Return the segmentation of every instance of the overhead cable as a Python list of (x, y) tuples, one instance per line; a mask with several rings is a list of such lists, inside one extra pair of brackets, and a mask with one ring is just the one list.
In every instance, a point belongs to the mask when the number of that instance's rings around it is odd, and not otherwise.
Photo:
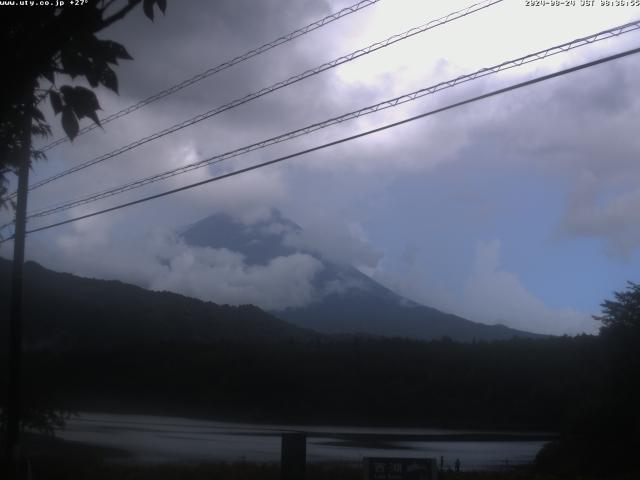
[[(263, 45), (231, 59), (161, 91), (104, 118), (100, 119), (100, 124), (104, 125), (140, 109), (149, 104), (164, 98), (200, 81), (240, 63), (250, 59), (331, 23), (339, 19), (373, 5), (382, 0), (363, 0), (334, 13)], [(68, 142), (68, 137), (64, 136), (42, 147), (40, 151), (45, 152), (61, 144)], [(99, 126), (93, 123), (79, 130), (78, 136), (95, 129)]]
[[(535, 78), (455, 103), (373, 129), (300, 151), (238, 170), (163, 192), (94, 212), (32, 229), (26, 232), (30, 234), (86, 219), (170, 195), (261, 168), (357, 139), (449, 110), (535, 84), (625, 57), (634, 54), (640, 53), (640, 47), (592, 61)], [(12, 239), (13, 236), (0, 241), (1, 244)]]
[(389, 108), (394, 107), (466, 82), (471, 81), (509, 69), (547, 58), (554, 55), (568, 51), (629, 32), (640, 30), (640, 20), (638, 20), (577, 39), (489, 67), (445, 81), (366, 107), (270, 138), (195, 162), (134, 181), (77, 199), (28, 213), (28, 219), (48, 216), (57, 213), (131, 190), (214, 164), (257, 150), (286, 141), (338, 124)]
[[(61, 178), (94, 165), (105, 161), (145, 144), (190, 126), (288, 86), (376, 51), (448, 23), (489, 7), (504, 0), (485, 0), (460, 10), (388, 38), (330, 61), (314, 68), (310, 69), (228, 103), (193, 117), (105, 154), (53, 175), (30, 185), (29, 189), (33, 190)], [(15, 196), (15, 192), (10, 195)]]

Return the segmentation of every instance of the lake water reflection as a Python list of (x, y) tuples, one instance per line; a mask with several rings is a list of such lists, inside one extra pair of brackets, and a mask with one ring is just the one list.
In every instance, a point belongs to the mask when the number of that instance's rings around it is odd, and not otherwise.
[(446, 466), (459, 458), (463, 469), (484, 469), (498, 466), (523, 464), (532, 461), (549, 436), (523, 433), (506, 434), (497, 432), (432, 429), (380, 428), (313, 426), (262, 425), (211, 421), (172, 417), (109, 414), (83, 413), (68, 420), (66, 428), (57, 432), (60, 438), (95, 445), (124, 449), (132, 453), (132, 461), (144, 463), (173, 462), (229, 461), (278, 462), (280, 454), (280, 435), (285, 432), (305, 432), (307, 437), (308, 462), (336, 462), (359, 463), (364, 456), (430, 457), (439, 459), (443, 455)]

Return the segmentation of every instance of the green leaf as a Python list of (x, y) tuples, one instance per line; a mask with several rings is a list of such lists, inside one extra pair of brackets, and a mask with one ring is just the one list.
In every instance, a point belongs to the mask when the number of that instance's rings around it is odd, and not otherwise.
[(62, 85), (59, 90), (65, 102), (66, 103), (67, 103), (72, 100), (74, 89), (74, 88), (68, 85)]
[(62, 110), (63, 109), (63, 105), (61, 97), (59, 93), (51, 90), (50, 94), (50, 98), (51, 104), (55, 114), (59, 114)]
[(82, 51), (83, 55), (90, 59), (95, 68), (99, 68), (106, 63), (117, 64), (119, 59), (133, 59), (124, 46), (116, 42), (108, 40), (99, 40), (92, 35), (82, 47)]
[(75, 86), (73, 94), (76, 101), (80, 103), (88, 110), (97, 110), (101, 109), (97, 98), (94, 92), (91, 90), (81, 86)]
[(101, 127), (101, 124), (98, 116), (95, 110), (87, 113), (87, 117), (91, 119), (94, 123)]
[(72, 108), (78, 119), (81, 119), (87, 117), (93, 120), (96, 124), (101, 125), (98, 117), (96, 111), (101, 109), (97, 98), (94, 92), (84, 87), (78, 86), (72, 89), (65, 97), (67, 104)]
[(74, 87), (72, 87), (68, 85), (62, 85), (59, 90), (65, 105), (69, 105), (73, 101), (74, 91)]
[(73, 50), (71, 46), (61, 51), (60, 58), (64, 73), (69, 74), (73, 79), (77, 76), (84, 75), (91, 69), (91, 64), (87, 59), (82, 56), (80, 52)]
[(85, 76), (90, 85), (90, 86), (94, 88), (98, 86), (100, 82), (99, 81), (100, 77), (99, 73), (95, 72), (88, 72)]
[(117, 77), (114, 71), (107, 67), (101, 72), (100, 78), (100, 83), (116, 93), (118, 93), (118, 84)]
[(143, 10), (145, 15), (152, 21), (154, 20), (154, 13), (153, 8), (155, 1), (156, 0), (144, 0), (143, 5)]
[(102, 42), (105, 48), (116, 58), (128, 60), (133, 60), (133, 58), (128, 52), (124, 46), (116, 42), (107, 40)]
[(48, 125), (44, 124), (38, 124), (36, 125), (32, 125), (31, 129), (31, 133), (34, 135), (41, 136), (46, 136), (50, 135), (51, 131)]
[(117, 59), (114, 53), (110, 51), (106, 41), (100, 40), (94, 35), (89, 35), (78, 50), (81, 54), (89, 59), (93, 69), (97, 68), (97, 65), (101, 65), (107, 63), (117, 63)]
[(79, 130), (79, 125), (78, 120), (76, 116), (70, 107), (66, 107), (62, 112), (62, 125), (65, 132), (72, 142), (77, 135)]

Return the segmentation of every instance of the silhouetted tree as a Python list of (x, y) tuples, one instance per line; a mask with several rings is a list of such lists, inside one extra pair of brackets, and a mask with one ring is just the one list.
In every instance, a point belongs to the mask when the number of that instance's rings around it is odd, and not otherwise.
[(594, 317), (603, 324), (600, 330), (604, 349), (608, 359), (607, 391), (609, 395), (608, 405), (611, 411), (615, 413), (618, 420), (620, 435), (624, 435), (632, 445), (640, 446), (638, 438), (640, 434), (640, 381), (640, 285), (629, 281), (627, 290), (614, 293), (615, 300), (607, 300), (602, 303), (602, 315)]
[(601, 305), (603, 314), (593, 317), (602, 323), (600, 330), (603, 346), (609, 360), (609, 377), (612, 381), (611, 389), (622, 398), (640, 402), (640, 285), (629, 281), (627, 291), (613, 293), (616, 300), (605, 300)]
[(164, 13), (167, 0), (90, 0), (78, 5), (70, 5), (70, 0), (63, 6), (4, 6), (0, 15), (0, 60), (3, 72), (0, 76), (0, 206), (8, 206), (7, 189), (7, 175), (17, 170), (26, 149), (31, 151), (29, 157), (38, 159), (44, 156), (30, 148), (30, 135), (47, 136), (51, 130), (38, 105), (48, 96), (55, 114), (59, 115), (65, 132), (72, 141), (79, 131), (79, 121), (86, 117), (99, 124), (97, 113), (100, 107), (97, 97), (91, 89), (80, 86), (58, 85), (59, 77), (85, 78), (91, 87), (103, 86), (113, 91), (118, 92), (118, 79), (112, 68), (120, 60), (132, 58), (123, 45), (113, 41), (98, 39), (96, 34), (123, 18), (137, 6), (142, 5), (145, 14), (153, 21), (155, 5)]
[(602, 322), (601, 333), (605, 334), (617, 330), (629, 333), (640, 330), (640, 285), (633, 282), (628, 282), (628, 287), (627, 291), (619, 292), (614, 293), (615, 300), (605, 300), (601, 305), (603, 310), (601, 316), (594, 316), (594, 319)]
[(575, 406), (576, 413), (567, 427), (561, 440), (545, 448), (539, 456), (538, 463), (547, 470), (557, 474), (591, 473), (607, 476), (623, 472), (640, 472), (640, 459), (637, 454), (640, 447), (640, 353), (640, 285), (629, 281), (627, 290), (614, 293), (614, 300), (606, 300), (601, 304), (602, 314), (593, 318), (602, 323), (599, 339), (600, 363), (587, 365), (600, 386), (585, 397)]
[[(118, 79), (112, 67), (120, 60), (133, 59), (122, 44), (109, 40), (99, 39), (96, 34), (122, 19), (140, 4), (149, 19), (153, 20), (155, 6), (164, 13), (167, 0), (80, 0), (61, 2), (61, 6), (45, 5), (27, 5), (3, 6), (0, 15), (0, 60), (3, 72), (0, 76), (0, 208), (13, 204), (7, 195), (7, 175), (18, 172), (19, 168), (29, 166), (32, 160), (45, 157), (31, 147), (32, 135), (45, 136), (51, 134), (50, 126), (40, 109), (40, 103), (48, 97), (55, 114), (61, 116), (62, 128), (72, 141), (78, 134), (80, 120), (88, 118), (99, 125), (97, 112), (101, 107), (92, 89), (80, 86), (59, 84), (61, 77), (84, 78), (92, 88), (101, 85), (118, 93)], [(23, 418), (21, 423), (47, 432), (60, 423), (61, 415), (40, 397), (32, 397), (22, 406), (23, 413), (32, 415)], [(0, 428), (4, 424), (6, 409), (0, 409)]]

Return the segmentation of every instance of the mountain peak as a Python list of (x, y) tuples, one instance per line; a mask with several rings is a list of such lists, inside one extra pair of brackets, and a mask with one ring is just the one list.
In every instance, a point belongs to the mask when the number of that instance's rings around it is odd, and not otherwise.
[[(307, 304), (281, 308), (273, 312), (278, 317), (302, 327), (310, 328), (323, 333), (362, 333), (375, 335), (424, 339), (438, 339), (444, 336), (463, 341), (505, 339), (518, 335), (530, 337), (534, 335), (500, 326), (491, 326), (473, 322), (411, 301), (381, 285), (352, 266), (329, 261), (314, 250), (304, 248), (300, 241), (301, 227), (285, 217), (276, 209), (269, 209), (264, 214), (250, 222), (244, 222), (224, 214), (214, 214), (192, 225), (181, 235), (185, 242), (193, 246), (227, 249), (242, 254), (248, 265), (267, 265), (279, 257), (286, 257), (296, 254), (310, 256), (322, 265), (308, 280), (313, 291)], [(287, 289), (292, 285), (282, 284), (280, 288)], [(293, 268), (294, 261), (287, 268)]]
[(218, 249), (223, 248), (240, 253), (244, 256), (247, 264), (266, 264), (275, 257), (286, 256), (296, 253), (296, 249), (285, 244), (285, 236), (293, 234), (297, 234), (302, 230), (300, 226), (285, 218), (278, 209), (271, 208), (265, 217), (260, 218), (250, 223), (246, 223), (223, 213), (213, 214), (197, 222), (186, 229), (181, 236), (187, 244), (194, 246), (214, 248)]

